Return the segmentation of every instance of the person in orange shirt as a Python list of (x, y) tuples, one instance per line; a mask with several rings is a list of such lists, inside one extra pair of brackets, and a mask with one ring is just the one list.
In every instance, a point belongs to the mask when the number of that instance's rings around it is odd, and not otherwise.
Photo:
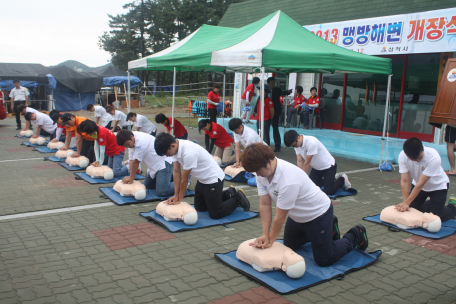
[(62, 121), (62, 125), (66, 126), (66, 130), (67, 134), (64, 147), (60, 148), (60, 150), (68, 150), (70, 145), (72, 134), (76, 134), (76, 143), (77, 151), (72, 154), (71, 157), (75, 157), (84, 156), (88, 158), (90, 164), (94, 162), (95, 157), (94, 152), (94, 138), (87, 134), (82, 135), (77, 133), (77, 129), (78, 125), (89, 118), (75, 116), (69, 113), (66, 113), (61, 116)]

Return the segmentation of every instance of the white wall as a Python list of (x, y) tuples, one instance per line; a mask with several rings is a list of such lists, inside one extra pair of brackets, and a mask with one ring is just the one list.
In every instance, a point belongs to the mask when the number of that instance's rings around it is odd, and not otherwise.
[(297, 74), (297, 80), (296, 85), (298, 86), (302, 86), (303, 88), (303, 94), (306, 99), (311, 96), (310, 95), (310, 88), (314, 86), (318, 88), (318, 74), (310, 73), (301, 73)]

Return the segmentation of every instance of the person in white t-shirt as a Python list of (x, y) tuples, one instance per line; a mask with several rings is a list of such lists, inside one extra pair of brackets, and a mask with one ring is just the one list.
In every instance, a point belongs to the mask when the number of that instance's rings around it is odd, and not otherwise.
[(130, 121), (127, 121), (127, 117), (126, 114), (118, 110), (117, 110), (112, 106), (107, 106), (106, 111), (113, 117), (112, 124), (112, 130), (113, 132), (117, 132), (122, 129), (128, 129), (128, 126), (132, 124), (131, 123)]
[[(399, 171), (401, 174), (401, 185), (403, 202), (395, 206), (398, 211), (408, 211), (411, 207), (423, 212), (430, 212), (440, 217), (442, 222), (456, 217), (456, 198), (450, 197), (450, 202), (446, 207), (445, 205), (448, 192), (449, 182), (448, 177), (441, 166), (441, 160), (440, 156), (436, 150), (432, 148), (424, 147), (421, 141), (417, 138), (410, 138), (403, 143), (403, 150), (399, 155)], [(412, 178), (412, 186), (410, 190), (410, 175)]]
[[(23, 104), (21, 104), (17, 107), (17, 111), (25, 117), (25, 115), (27, 112), (34, 113), (40, 112), (35, 109), (30, 107)], [(30, 130), (28, 129), (33, 130), (33, 128), (30, 123), (30, 120), (26, 120), (26, 125), (24, 130), (23, 128), (23, 131)]]
[[(260, 199), (260, 213), (263, 231), (263, 235), (249, 245), (261, 248), (268, 248), (276, 241), (286, 220), (283, 244), (293, 250), (297, 250), (307, 243), (311, 243), (314, 259), (317, 265), (324, 267), (331, 265), (356, 248), (360, 249), (365, 251), (368, 246), (368, 241), (366, 230), (363, 225), (359, 224), (352, 228), (340, 239), (337, 219), (333, 214), (333, 206), (327, 195), (321, 191), (319, 187), (312, 183), (303, 170), (288, 162), (276, 158), (274, 152), (271, 148), (260, 143), (255, 143), (246, 148), (241, 157), (242, 164), (247, 171), (256, 173), (257, 186)], [(272, 200), (276, 206), (275, 218), (272, 220)]]
[(259, 143), (263, 142), (265, 146), (267, 144), (263, 141), (261, 139), (256, 131), (246, 126), (244, 126), (242, 120), (238, 118), (234, 118), (229, 121), (229, 129), (234, 132), (235, 149), (236, 163), (232, 166), (236, 168), (242, 166), (240, 159), (241, 155), (241, 143), (245, 148), (254, 143)]
[(35, 124), (37, 128), (36, 133), (31, 137), (33, 138), (37, 138), (41, 135), (42, 136), (49, 136), (51, 140), (55, 137), (55, 133), (57, 126), (49, 116), (45, 114), (38, 112), (34, 113), (28, 112), (25, 115), (25, 119), (31, 121)]
[(324, 187), (322, 190), (328, 195), (332, 195), (338, 191), (342, 186), (344, 190), (350, 189), (351, 185), (346, 174), (341, 175), (337, 174), (337, 165), (334, 158), (332, 156), (322, 143), (316, 138), (312, 136), (299, 135), (295, 130), (290, 130), (284, 134), (284, 142), (287, 147), (294, 146), (297, 157), (297, 166), (307, 173), (309, 168), (312, 167), (309, 177), (318, 187)]
[(140, 131), (154, 136), (156, 135), (157, 127), (144, 116), (133, 112), (131, 112), (127, 114), (127, 121), (131, 121), (134, 123), (135, 131)]
[(12, 106), (15, 113), (17, 126), (16, 130), (21, 130), (21, 126), (20, 113), (18, 110), (18, 106), (21, 105), (27, 105), (28, 103), (28, 99), (29, 93), (27, 89), (27, 88), (20, 86), (20, 81), (16, 79), (12, 81), (15, 87), (10, 92), (9, 96), (11, 99)]
[(100, 125), (110, 130), (113, 117), (108, 113), (107, 112), (105, 108), (101, 106), (95, 106), (92, 104), (88, 104), (87, 106), (87, 110), (94, 113), (95, 117), (95, 121), (97, 125)]
[(147, 175), (144, 184), (147, 189), (155, 189), (158, 196), (163, 197), (168, 197), (174, 195), (175, 184), (172, 180), (173, 176), (173, 163), (170, 157), (161, 156), (157, 154), (154, 147), (155, 137), (147, 133), (125, 130), (120, 130), (116, 136), (117, 145), (128, 148), (130, 176), (123, 178), (123, 182), (128, 184), (133, 183), (136, 173), (140, 167), (140, 163), (143, 163), (147, 168)]
[(174, 168), (173, 177), (175, 185), (174, 196), (167, 200), (167, 204), (179, 204), (182, 200), (184, 196), (187, 183), (191, 174), (197, 179), (197, 183), (195, 187), (194, 208), (198, 211), (208, 211), (209, 216), (214, 219), (219, 219), (229, 215), (240, 205), (247, 212), (250, 208), (250, 203), (242, 189), (237, 191), (232, 185), (228, 190), (223, 190), (224, 173), (211, 155), (202, 147), (195, 143), (185, 140), (176, 139), (171, 134), (163, 132), (157, 135), (155, 142), (155, 150), (158, 155), (172, 157), (174, 164)]

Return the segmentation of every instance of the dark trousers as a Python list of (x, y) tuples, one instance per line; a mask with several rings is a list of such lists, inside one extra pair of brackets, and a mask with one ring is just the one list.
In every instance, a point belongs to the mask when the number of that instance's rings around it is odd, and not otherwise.
[(181, 139), (186, 140), (188, 137), (188, 133), (185, 133), (184, 135), (180, 137), (176, 137), (177, 139)]
[(217, 109), (215, 109), (209, 108), (208, 110), (208, 114), (211, 122), (217, 122), (216, 118), (217, 116)]
[[(442, 222), (446, 221), (455, 217), (456, 215), (456, 208), (453, 204), (449, 204), (445, 206), (448, 190), (449, 183), (447, 185), (447, 189), (438, 190), (430, 192), (420, 191), (416, 198), (412, 202), (409, 207), (414, 208), (422, 212), (430, 212), (440, 217)], [(413, 184), (410, 192), (415, 188)], [(429, 196), (430, 200), (426, 201)]]
[(117, 127), (113, 130), (111, 131), (116, 132), (117, 132), (121, 130), (128, 130), (128, 126), (122, 126), (124, 127), (116, 126)]
[(194, 208), (198, 211), (208, 211), (209, 215), (212, 219), (219, 219), (224, 217), (230, 214), (239, 206), (239, 202), (237, 198), (231, 195), (228, 190), (223, 191), (223, 182), (219, 179), (217, 183), (211, 184), (203, 184), (198, 181), (195, 187)]
[(281, 147), (281, 136), (279, 130), (279, 120), (282, 113), (280, 112), (281, 113), (276, 113), (273, 118), (272, 121), (273, 136), (275, 144), (276, 149), (280, 149)]
[[(40, 134), (38, 135), (46, 137), (48, 136), (52, 138), (49, 139), (53, 139), (52, 134), (51, 134), (42, 129), (40, 130)], [(54, 132), (53, 134), (55, 134), (55, 130)]]
[(304, 127), (309, 127), (310, 122), (311, 123), (309, 118), (310, 114), (313, 114), (313, 111), (309, 111), (305, 110), (303, 112), (302, 110), (300, 114), (301, 118), (301, 121)]
[(112, 121), (110, 121), (105, 127), (106, 129), (111, 130), (112, 128)]
[(323, 192), (329, 195), (333, 194), (344, 185), (344, 178), (340, 177), (335, 181), (335, 175), (337, 171), (337, 163), (329, 168), (324, 170), (316, 170), (312, 167), (309, 177), (319, 188), (324, 187)]
[(14, 101), (13, 106), (13, 110), (15, 114), (16, 119), (17, 127), (21, 127), (21, 126), (20, 111), (19, 113), (17, 107), (22, 104), (25, 105), (25, 101)]
[[(271, 121), (270, 119), (264, 121), (264, 136), (263, 141), (268, 145), (270, 145), (270, 129)], [(257, 120), (257, 126), (258, 134), (262, 134), (258, 131), (260, 131), (261, 124), (260, 126), (260, 120)], [(258, 118), (259, 119), (260, 119), (259, 115)]]
[(299, 223), (288, 217), (285, 228), (284, 235), (284, 245), (294, 250), (298, 249), (308, 242), (311, 242), (311, 246), (313, 251), (313, 256), (317, 265), (323, 267), (332, 265), (346, 254), (356, 247), (359, 237), (357, 229), (353, 228), (348, 231), (342, 238), (336, 241), (332, 241), (333, 233), (333, 207), (331, 203), (330, 208), (322, 215), (311, 221), (306, 223)]
[[(87, 157), (89, 160), (89, 164), (93, 163), (95, 161), (94, 148), (94, 141), (91, 141), (83, 139), (82, 142), (81, 152), (80, 155), (83, 156)], [(110, 157), (105, 157), (105, 161), (106, 160)]]

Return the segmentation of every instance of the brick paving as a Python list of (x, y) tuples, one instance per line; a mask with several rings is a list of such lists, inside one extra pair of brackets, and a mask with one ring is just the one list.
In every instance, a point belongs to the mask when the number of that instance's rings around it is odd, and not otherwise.
[[(96, 205), (108, 201), (100, 197), (99, 186), (74, 179), (74, 173), (59, 167), (36, 171), (32, 165), (44, 165), (43, 160), (30, 150), (5, 150), (21, 148), (23, 139), (16, 138), (14, 119), (0, 120), (0, 131), (9, 140), (0, 140), (0, 216), (67, 208), (65, 212), (5, 220), (0, 220), (0, 304), (13, 303), (202, 303), (233, 303), (237, 301), (243, 303), (328, 303), (456, 303), (456, 257), (450, 255), (454, 249), (454, 237), (424, 244), (416, 237), (406, 232), (390, 233), (386, 227), (361, 220), (365, 216), (377, 214), (385, 207), (402, 201), (399, 184), (387, 182), (401, 178), (397, 170), (390, 172), (368, 171), (348, 174), (353, 187), (359, 191), (357, 195), (338, 199), (334, 206), (342, 234), (359, 222), (366, 226), (369, 239), (369, 251), (380, 249), (384, 252), (377, 262), (367, 268), (348, 274), (341, 280), (333, 280), (290, 295), (278, 295), (214, 259), (214, 253), (234, 251), (240, 243), (262, 233), (260, 218), (231, 224), (226, 228), (221, 226), (176, 233), (170, 233), (138, 216), (139, 212), (147, 212), (154, 209), (158, 202), (151, 202), (119, 207), (114, 205), (81, 210), (73, 207)], [(374, 165), (336, 157), (339, 171), (348, 171), (376, 167)], [(259, 198), (255, 188), (245, 188), (253, 211), (259, 211)], [(278, 156), (294, 163), (296, 158), (292, 149), (284, 149)], [(155, 240), (128, 237), (128, 229), (137, 230), (147, 237), (158, 236)], [(191, 128), (189, 139), (197, 139), (198, 144), (204, 144), (204, 138)], [(451, 177), (449, 195), (456, 195), (455, 177)], [(129, 246), (121, 249), (120, 237), (129, 242)], [(104, 238), (103, 231), (119, 240)], [(191, 189), (196, 185), (193, 179)]]
[(438, 240), (434, 240), (421, 237), (417, 236), (413, 236), (403, 240), (405, 242), (429, 249), (455, 257), (456, 257), (456, 235), (453, 235), (446, 238)]

